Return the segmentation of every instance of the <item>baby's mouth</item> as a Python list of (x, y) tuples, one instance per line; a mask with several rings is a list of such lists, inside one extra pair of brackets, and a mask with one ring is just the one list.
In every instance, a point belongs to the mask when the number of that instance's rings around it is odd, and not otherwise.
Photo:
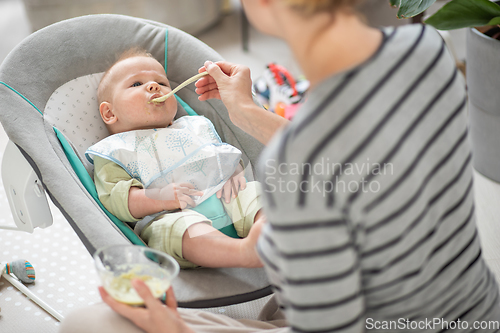
[(153, 102), (151, 101), (157, 98), (162, 97), (163, 95), (156, 93), (157, 94), (153, 94), (150, 98), (148, 104), (154, 104), (156, 106), (160, 106), (165, 104), (165, 102)]

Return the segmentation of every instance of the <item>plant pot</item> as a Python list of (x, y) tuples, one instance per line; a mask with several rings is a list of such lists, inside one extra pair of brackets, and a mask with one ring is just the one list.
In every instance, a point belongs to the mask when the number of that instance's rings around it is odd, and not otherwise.
[(467, 54), (467, 79), (469, 103), (469, 130), (473, 152), (473, 165), (477, 171), (496, 182), (500, 182), (500, 95), (497, 90), (500, 85), (500, 63), (498, 59), (500, 52), (500, 41), (487, 36), (474, 28), (468, 29), (466, 42)]

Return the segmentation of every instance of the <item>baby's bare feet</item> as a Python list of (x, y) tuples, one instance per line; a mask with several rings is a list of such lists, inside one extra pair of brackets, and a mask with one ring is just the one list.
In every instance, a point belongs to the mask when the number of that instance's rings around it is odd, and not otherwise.
[(240, 250), (242, 255), (243, 260), (242, 265), (249, 268), (264, 267), (257, 253), (256, 247), (257, 241), (260, 235), (263, 226), (265, 222), (264, 217), (255, 221), (247, 237), (241, 240), (240, 244), (241, 244)]
[(254, 223), (261, 219), (265, 220), (264, 221), (265, 223), (266, 219), (266, 218), (262, 211), (262, 209), (260, 209), (256, 214), (254, 218)]

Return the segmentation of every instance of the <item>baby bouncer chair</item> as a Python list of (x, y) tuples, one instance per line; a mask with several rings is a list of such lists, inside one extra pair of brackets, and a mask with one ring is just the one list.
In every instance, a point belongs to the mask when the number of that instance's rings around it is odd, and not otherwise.
[[(60, 22), (33, 33), (11, 52), (0, 67), (0, 119), (11, 142), (3, 157), (5, 170), (11, 170), (12, 175), (4, 175), (4, 183), (15, 218), (28, 229), (38, 225), (43, 227), (51, 224), (42, 218), (48, 210), (43, 192), (45, 190), (73, 228), (91, 255), (100, 247), (116, 244), (130, 244), (145, 245), (129, 225), (120, 221), (104, 209), (98, 200), (93, 180), (92, 166), (84, 156), (85, 150), (94, 143), (109, 135), (99, 115), (96, 94), (96, 89), (104, 71), (114, 62), (116, 55), (135, 46), (145, 49), (164, 65), (173, 88), (195, 74), (206, 60), (222, 60), (220, 55), (199, 40), (177, 29), (157, 22), (124, 16), (107, 14), (80, 17)], [(224, 306), (253, 300), (271, 293), (264, 269), (209, 269), (182, 270), (173, 285), (180, 306), (193, 308)], [(257, 141), (233, 125), (223, 104), (217, 100), (200, 102), (192, 84), (177, 93), (179, 111), (177, 116), (198, 114), (210, 118), (222, 140), (240, 149), (245, 164), (254, 164), (262, 147)], [(22, 175), (21, 165), (28, 166)]]

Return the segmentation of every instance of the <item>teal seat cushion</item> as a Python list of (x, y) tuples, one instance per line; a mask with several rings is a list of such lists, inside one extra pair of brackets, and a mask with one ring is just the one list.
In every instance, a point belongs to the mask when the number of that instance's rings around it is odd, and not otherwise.
[(229, 217), (220, 199), (217, 198), (216, 193), (210, 197), (197, 206), (191, 209), (203, 215), (212, 221), (212, 226), (216, 229), (228, 236), (234, 238), (240, 238), (237, 234), (231, 219)]

